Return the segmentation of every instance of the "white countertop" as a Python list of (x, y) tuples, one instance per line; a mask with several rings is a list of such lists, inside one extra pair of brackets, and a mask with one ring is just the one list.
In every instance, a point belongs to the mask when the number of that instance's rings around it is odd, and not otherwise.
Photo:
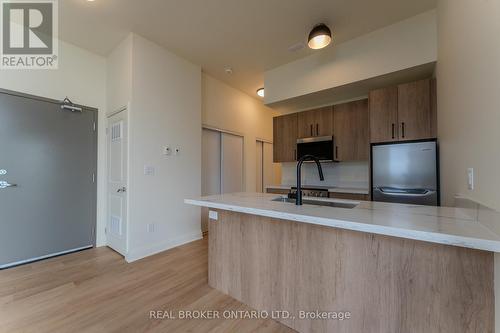
[[(459, 208), (437, 207), (384, 203), (361, 201), (355, 209), (348, 209), (309, 205), (297, 206), (291, 203), (275, 202), (271, 200), (280, 196), (275, 194), (251, 193), (232, 193), (205, 197), (197, 199), (186, 199), (185, 203), (198, 206), (244, 213), (286, 220), (358, 231), (456, 246), (496, 252), (500, 252), (500, 237), (494, 233), (482, 224), (470, 217), (470, 213), (465, 209)], [(313, 198), (317, 200), (351, 202), (346, 200)]]
[[(349, 187), (339, 187), (331, 186), (333, 187), (325, 186), (314, 186), (304, 185), (305, 188), (309, 187), (312, 188), (318, 188), (327, 189), (329, 192), (334, 193), (357, 194), (369, 195), (369, 189), (365, 188)], [(269, 185), (271, 186), (266, 186), (266, 191), (267, 189), (286, 190), (290, 190), (296, 185)]]

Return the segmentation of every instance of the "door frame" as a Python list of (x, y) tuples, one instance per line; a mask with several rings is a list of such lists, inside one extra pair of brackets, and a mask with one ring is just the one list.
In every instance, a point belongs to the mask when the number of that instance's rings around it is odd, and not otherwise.
[(119, 254), (125, 257), (129, 250), (129, 231), (130, 203), (129, 205), (130, 191), (130, 167), (129, 169), (130, 161), (130, 116), (129, 118), (131, 105), (130, 102), (123, 106), (112, 111), (106, 112), (106, 141), (105, 176), (105, 200), (106, 204), (105, 215), (105, 222), (104, 226), (105, 228), (106, 244), (109, 248), (107, 237), (108, 229), (107, 231), (109, 212), (109, 195), (108, 191), (109, 175), (109, 151), (108, 147), (109, 123), (109, 119), (118, 114), (123, 112), (126, 120), (126, 132), (127, 140), (125, 150), (126, 148), (127, 156), (126, 160), (127, 168), (126, 182), (127, 194), (125, 199), (126, 205), (126, 221), (125, 247), (125, 254)]
[[(92, 207), (94, 219), (93, 223), (92, 242), (94, 248), (96, 247), (97, 229), (97, 205), (98, 161), (98, 108), (88, 106), (80, 104), (74, 104), (73, 106), (80, 108), (83, 110), (93, 113), (93, 133), (94, 131), (92, 147), (93, 145), (93, 170), (91, 170), (93, 177), (93, 188), (92, 195), (93, 193)], [(61, 106), (63, 101), (54, 99), (30, 94), (6, 89), (0, 88), (0, 94), (2, 94), (24, 98), (53, 104)], [(87, 248), (83, 248), (81, 249), (76, 249), (73, 251), (67, 251), (60, 253), (54, 255), (57, 256), (82, 250)], [(43, 256), (45, 257), (35, 258), (35, 261), (42, 260), (53, 256)]]

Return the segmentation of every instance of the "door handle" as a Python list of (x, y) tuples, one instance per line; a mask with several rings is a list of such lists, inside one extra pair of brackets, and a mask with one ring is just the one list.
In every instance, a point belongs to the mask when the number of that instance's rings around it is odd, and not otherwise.
[(118, 188), (117, 193), (125, 193), (126, 191), (126, 187), (123, 187), (119, 189)]
[(313, 126), (314, 125), (310, 124), (310, 133), (312, 138), (314, 134), (313, 133)]
[(392, 139), (395, 139), (395, 125), (396, 124), (392, 123)]
[(319, 136), (319, 124), (316, 124), (316, 135)]
[(402, 122), (402, 138), (405, 138), (405, 122)]
[(11, 184), (5, 181), (0, 181), (0, 189), (4, 189), (9, 188), (16, 187), (19, 185), (15, 184)]

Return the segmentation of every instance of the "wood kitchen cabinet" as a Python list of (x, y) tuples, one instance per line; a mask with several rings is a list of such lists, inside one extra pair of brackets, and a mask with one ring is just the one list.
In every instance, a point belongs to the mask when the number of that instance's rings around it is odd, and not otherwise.
[(400, 141), (416, 140), (434, 138), (438, 135), (436, 130), (437, 120), (435, 101), (436, 90), (435, 80), (426, 79), (418, 81), (400, 85), (396, 87), (391, 87), (377, 90), (370, 92), (369, 97), (370, 131), (370, 141), (374, 143)]
[(368, 100), (365, 99), (334, 106), (333, 119), (335, 138), (335, 154), (336, 160), (340, 162), (345, 161), (369, 161), (369, 125)]
[(399, 140), (414, 140), (431, 138), (432, 127), (431, 122), (431, 90), (430, 79), (423, 80), (404, 84), (398, 86), (398, 110), (399, 132)]
[(273, 118), (273, 140), (274, 144), (273, 155), (273, 159), (274, 163), (292, 162), (296, 161), (298, 130), (298, 114), (292, 114)]
[(398, 140), (398, 89), (396, 86), (387, 88), (380, 89), (370, 92), (369, 97), (370, 129), (370, 134), (371, 142), (389, 142)]
[(303, 138), (325, 136), (333, 135), (333, 111), (331, 106), (327, 106), (329, 107), (325, 107), (313, 110), (298, 113), (298, 137)]

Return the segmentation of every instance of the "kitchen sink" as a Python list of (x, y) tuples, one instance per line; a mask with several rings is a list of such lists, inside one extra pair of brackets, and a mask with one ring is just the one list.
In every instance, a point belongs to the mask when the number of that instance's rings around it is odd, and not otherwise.
[[(325, 201), (315, 200), (303, 199), (302, 201), (304, 205), (309, 205), (322, 206), (338, 208), (352, 209), (358, 206), (358, 204), (356, 203), (341, 202), (333, 201)], [(276, 202), (291, 203), (295, 204), (296, 200), (292, 198), (284, 197), (279, 197), (272, 200), (272, 201)]]

